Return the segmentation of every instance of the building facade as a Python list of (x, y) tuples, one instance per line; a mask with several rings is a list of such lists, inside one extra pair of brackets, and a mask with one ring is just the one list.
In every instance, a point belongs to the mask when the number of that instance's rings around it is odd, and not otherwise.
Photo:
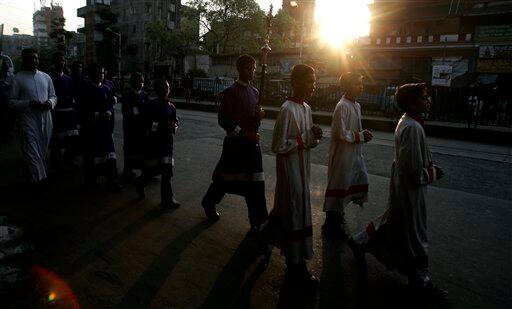
[(152, 41), (147, 37), (146, 28), (149, 23), (158, 21), (162, 21), (168, 31), (174, 31), (179, 28), (181, 16), (181, 0), (137, 0), (133, 1), (113, 0), (111, 4), (111, 9), (118, 17), (118, 26), (122, 35), (123, 40), (122, 49), (122, 72), (129, 72), (139, 71), (151, 75), (173, 75), (175, 71), (179, 70), (181, 63), (178, 59), (163, 49), (161, 45), (157, 42)]
[(82, 7), (77, 10), (77, 16), (84, 18), (84, 27), (77, 30), (85, 35), (85, 48), (84, 59), (85, 65), (89, 65), (95, 62), (101, 61), (102, 52), (105, 48), (104, 39), (104, 30), (100, 28), (104, 23), (108, 22), (105, 18), (105, 12), (110, 12), (110, 8), (111, 0), (87, 0), (86, 6)]
[(47, 45), (51, 33), (56, 25), (52, 22), (59, 19), (64, 18), (63, 12), (63, 8), (58, 5), (53, 5), (53, 4), (49, 7), (44, 6), (33, 14), (33, 29), (34, 37), (36, 37), (38, 46), (43, 47)]
[(512, 73), (509, 54), (512, 46), (512, 1), (472, 1), (434, 0), (417, 2), (401, 0), (394, 1), (376, 0), (372, 7), (372, 21), (370, 37), (359, 39), (356, 46), (350, 55), (352, 67), (364, 73), (370, 83), (385, 85), (402, 81), (417, 80), (427, 81), (435, 86), (456, 87), (465, 87), (473, 83), (495, 81), (498, 75)]
[(37, 46), (37, 39), (35, 36), (23, 34), (14, 34), (12, 35), (4, 35), (3, 38), (2, 49), (2, 53), (8, 54), (11, 58), (15, 58), (21, 55), (22, 50), (26, 48), (33, 48)]

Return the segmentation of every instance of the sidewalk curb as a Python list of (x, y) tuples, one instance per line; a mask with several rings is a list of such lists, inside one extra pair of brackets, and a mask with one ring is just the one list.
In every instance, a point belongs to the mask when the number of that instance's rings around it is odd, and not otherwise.
[[(512, 129), (497, 130), (493, 130), (481, 128), (468, 128), (447, 126), (426, 123), (425, 130), (428, 136), (462, 140), (502, 145), (508, 145), (512, 146)], [(363, 127), (373, 130), (390, 132), (394, 132), (397, 122), (396, 120), (374, 119), (363, 116), (362, 123)], [(184, 109), (217, 113), (217, 105), (209, 103), (187, 103), (174, 99), (173, 102), (178, 109)], [(332, 117), (328, 115), (313, 113), (313, 119), (315, 123), (330, 125)], [(265, 109), (265, 118), (270, 119), (276, 119), (279, 111), (272, 109)]]

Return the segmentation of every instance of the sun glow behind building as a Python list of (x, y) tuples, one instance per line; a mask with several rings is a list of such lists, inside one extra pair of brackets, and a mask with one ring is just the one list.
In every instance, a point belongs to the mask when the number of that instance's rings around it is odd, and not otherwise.
[(342, 47), (356, 38), (369, 35), (371, 14), (368, 5), (374, 1), (371, 0), (316, 0), (315, 16), (318, 26), (318, 33), (320, 37), (334, 47)]

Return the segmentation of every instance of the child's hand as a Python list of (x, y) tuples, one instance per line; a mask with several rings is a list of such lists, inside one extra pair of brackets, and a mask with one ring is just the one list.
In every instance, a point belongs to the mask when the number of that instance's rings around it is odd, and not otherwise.
[(372, 135), (371, 131), (364, 129), (366, 130), (363, 130), (364, 141), (365, 143), (371, 141), (373, 138), (373, 133)]
[(105, 120), (110, 121), (111, 119), (111, 115), (113, 114), (109, 111), (108, 111), (104, 113), (103, 116)]
[(436, 170), (436, 178), (439, 179), (443, 178), (445, 174), (441, 167), (436, 165), (434, 165), (434, 167)]
[(259, 133), (252, 132), (248, 132), (244, 135), (255, 144), (259, 144), (260, 140), (260, 136)]
[(311, 129), (313, 134), (314, 134), (315, 139), (319, 140), (322, 139), (323, 135), (323, 132), (321, 128), (318, 124), (314, 124)]

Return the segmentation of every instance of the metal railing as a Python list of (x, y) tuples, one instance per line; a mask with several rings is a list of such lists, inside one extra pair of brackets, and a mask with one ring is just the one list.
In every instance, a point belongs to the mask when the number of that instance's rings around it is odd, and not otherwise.
[[(431, 91), (431, 109), (428, 119), (433, 120), (471, 124), (508, 127), (512, 126), (512, 102), (510, 98), (496, 98), (490, 97), (484, 98), (484, 104), (476, 114), (468, 105), (467, 89), (433, 87)], [(401, 114), (395, 103), (394, 96), (395, 88), (382, 86), (366, 86), (363, 94), (357, 100), (362, 106), (363, 115), (379, 116), (395, 119)], [(195, 78), (190, 89), (190, 99), (197, 101), (211, 101), (216, 102), (218, 94), (233, 83), (233, 79)], [(308, 102), (314, 111), (332, 112), (343, 93), (339, 88), (337, 83), (317, 83), (315, 93)], [(291, 93), (291, 86), (289, 81), (279, 80), (269, 80), (266, 85), (264, 106), (279, 107)], [(172, 81), (172, 95), (176, 97), (185, 97), (187, 92), (181, 79)], [(258, 88), (258, 80), (253, 84)]]

